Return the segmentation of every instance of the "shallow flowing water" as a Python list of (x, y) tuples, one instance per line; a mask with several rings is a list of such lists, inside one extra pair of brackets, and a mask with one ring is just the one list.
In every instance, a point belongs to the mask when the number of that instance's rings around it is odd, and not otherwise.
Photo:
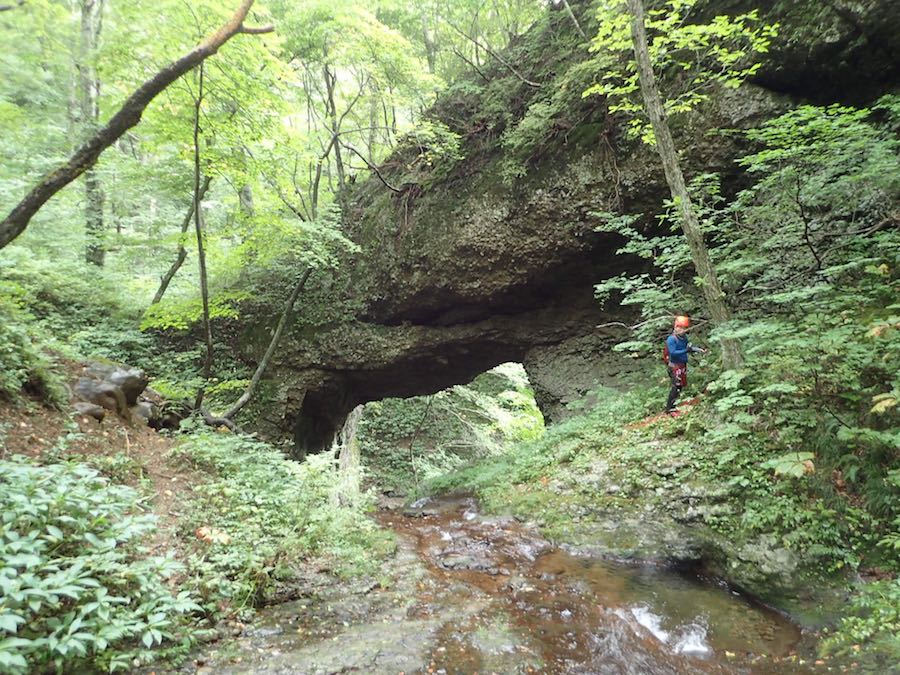
[(514, 519), (482, 517), (471, 498), (446, 498), (418, 503), (411, 509), (380, 512), (377, 520), (399, 533), (399, 552), (390, 573), (380, 582), (344, 586), (324, 583), (307, 598), (262, 611), (260, 621), (236, 640), (201, 657), (204, 672), (305, 673), (361, 672), (372, 673), (607, 673), (641, 675), (695, 673), (795, 673), (808, 671), (793, 653), (801, 638), (799, 629), (783, 617), (714, 582), (654, 566), (631, 566), (573, 556), (556, 548)]

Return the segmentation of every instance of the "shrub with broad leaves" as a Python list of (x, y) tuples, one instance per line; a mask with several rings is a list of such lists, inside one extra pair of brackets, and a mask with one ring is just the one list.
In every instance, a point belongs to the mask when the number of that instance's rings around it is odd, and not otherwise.
[(0, 671), (14, 673), (92, 670), (127, 670), (149, 660), (156, 646), (180, 641), (176, 630), (184, 614), (200, 609), (187, 592), (173, 593), (166, 581), (181, 568), (171, 557), (146, 557), (140, 546), (155, 530), (155, 517), (141, 513), (139, 495), (129, 487), (111, 484), (94, 470), (82, 464), (57, 464), (38, 466), (21, 457), (0, 462)]

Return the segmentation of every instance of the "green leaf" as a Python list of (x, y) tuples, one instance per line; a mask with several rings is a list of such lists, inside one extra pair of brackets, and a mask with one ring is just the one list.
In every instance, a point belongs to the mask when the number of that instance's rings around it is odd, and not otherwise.
[(16, 633), (19, 625), (25, 623), (25, 619), (19, 615), (6, 612), (7, 613), (0, 614), (0, 629), (10, 633)]
[(785, 475), (798, 478), (808, 473), (814, 472), (815, 468), (813, 462), (814, 454), (810, 452), (792, 452), (772, 459), (767, 461), (762, 464), (763, 467), (773, 469), (776, 475)]

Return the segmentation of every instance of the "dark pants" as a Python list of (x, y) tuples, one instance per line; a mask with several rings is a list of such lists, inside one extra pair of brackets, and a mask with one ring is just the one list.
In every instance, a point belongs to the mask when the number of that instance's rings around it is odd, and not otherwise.
[(672, 386), (671, 386), (666, 406), (666, 412), (670, 412), (674, 410), (676, 401), (682, 390), (687, 383), (687, 364), (669, 364), (667, 368)]

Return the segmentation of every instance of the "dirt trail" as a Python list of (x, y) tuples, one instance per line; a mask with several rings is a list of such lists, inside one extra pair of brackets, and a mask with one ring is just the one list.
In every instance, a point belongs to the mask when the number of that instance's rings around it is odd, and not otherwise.
[(47, 408), (37, 403), (19, 406), (0, 401), (0, 422), (7, 428), (0, 436), (0, 458), (22, 455), (49, 462), (71, 459), (87, 461), (103, 470), (112, 480), (130, 485), (149, 495), (153, 513), (159, 518), (159, 526), (150, 547), (153, 553), (160, 554), (181, 548), (176, 534), (179, 518), (196, 482), (196, 475), (183, 465), (172, 461), (168, 454), (176, 443), (175, 439), (162, 435), (138, 421), (130, 423), (110, 414), (101, 423), (90, 417)]

